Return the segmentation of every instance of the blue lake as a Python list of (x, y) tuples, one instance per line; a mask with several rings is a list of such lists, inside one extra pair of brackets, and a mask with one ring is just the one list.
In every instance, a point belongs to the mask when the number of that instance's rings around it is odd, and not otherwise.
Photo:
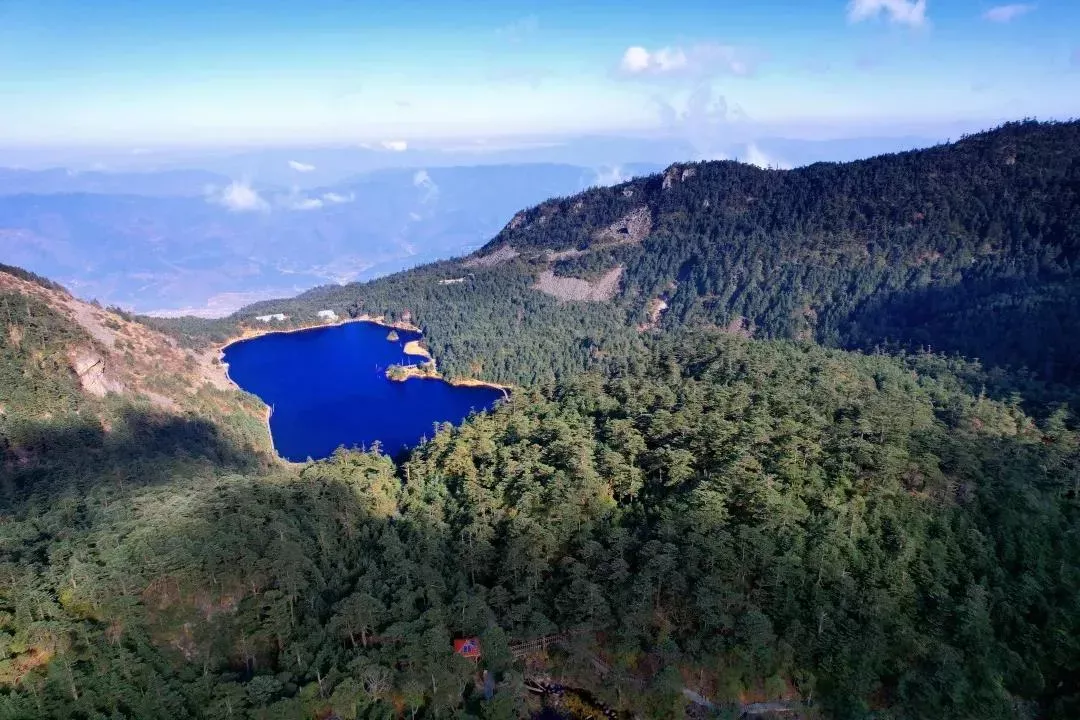
[(444, 422), (459, 423), (472, 412), (486, 410), (505, 395), (499, 389), (484, 387), (456, 387), (440, 380), (418, 379), (396, 382), (385, 379), (386, 368), (393, 364), (415, 364), (425, 359), (404, 353), (404, 343), (421, 338), (420, 333), (397, 330), (398, 341), (388, 341), (389, 328), (372, 323), (356, 322), (297, 332), (269, 334), (231, 344), (223, 352), (232, 381), (271, 407), (270, 428), (277, 452), (289, 461), (328, 458), (339, 447), (369, 447), (378, 440), (384, 452), (394, 455), (433, 435), (433, 424)]

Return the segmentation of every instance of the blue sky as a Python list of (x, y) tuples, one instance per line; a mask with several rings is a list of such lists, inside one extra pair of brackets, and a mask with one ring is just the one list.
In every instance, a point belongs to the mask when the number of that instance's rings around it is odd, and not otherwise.
[(538, 2), (471, 0), (372, 2), (340, 0), (190, 0), (170, 3), (163, 0), (0, 0), (0, 144), (104, 144), (115, 145), (352, 142), (588, 133), (669, 131), (693, 135), (730, 131), (827, 136), (903, 131), (960, 122), (979, 124), (1026, 116), (1065, 118), (1080, 115), (1080, 2), (1049, 0), (1020, 4), (963, 0), (742, 0)]

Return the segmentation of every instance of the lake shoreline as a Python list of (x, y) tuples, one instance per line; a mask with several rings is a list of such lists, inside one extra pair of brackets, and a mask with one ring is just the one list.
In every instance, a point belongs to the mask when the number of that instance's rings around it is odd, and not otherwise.
[(412, 379), (429, 380), (438, 380), (454, 387), (488, 388), (501, 391), (506, 399), (513, 387), (496, 383), (468, 378), (455, 378), (449, 379), (440, 374), (435, 367), (435, 361), (432, 359), (421, 365), (402, 365), (396, 366), (396, 371), (400, 373), (400, 377), (391, 377), (389, 368), (386, 373), (386, 378), (392, 382), (405, 382)]
[[(218, 362), (225, 367), (225, 375), (236, 389), (241, 390), (240, 386), (229, 375), (229, 364), (225, 362), (225, 352), (231, 345), (272, 335), (286, 335), (290, 332), (305, 332), (326, 327), (338, 327), (352, 323), (366, 323), (393, 330), (404, 330), (408, 332), (419, 332), (420, 338), (405, 343), (405, 354), (425, 358), (434, 368), (435, 359), (428, 350), (420, 344), (423, 339), (423, 330), (413, 324), (402, 321), (391, 322), (381, 315), (361, 315), (356, 317), (348, 317), (332, 323), (314, 323), (302, 326), (277, 329), (267, 328), (246, 328), (239, 337), (228, 340), (220, 345), (217, 351)], [(430, 374), (419, 371), (415, 365), (404, 365), (406, 376), (394, 382), (403, 382), (411, 378), (421, 378), (431, 380), (441, 380), (458, 388), (488, 388), (502, 391), (503, 396), (509, 396), (514, 386), (473, 378), (464, 378), (446, 379), (436, 368)]]
[(376, 316), (362, 315), (357, 317), (341, 319), (331, 322), (314, 322), (296, 327), (274, 329), (270, 327), (264, 328), (246, 327), (238, 336), (230, 338), (217, 348), (220, 359), (223, 355), (225, 350), (232, 345), (250, 340), (275, 334), (288, 334), (342, 326), (352, 323), (363, 322), (372, 324), (391, 329), (411, 332), (422, 333), (420, 328), (410, 323), (402, 321), (387, 321), (384, 316)]
[[(226, 350), (236, 344), (276, 334), (289, 334), (343, 326), (352, 323), (365, 323), (393, 330), (420, 333), (421, 338), (407, 341), (403, 349), (406, 355), (426, 358), (424, 365), (412, 365), (402, 366), (405, 376), (399, 379), (386, 378), (394, 382), (402, 382), (415, 378), (441, 381), (455, 387), (488, 388), (502, 392), (504, 399), (508, 399), (513, 387), (471, 378), (446, 379), (436, 370), (436, 362), (429, 351), (421, 345), (423, 331), (414, 324), (402, 321), (388, 321), (382, 316), (363, 315), (353, 318), (346, 318), (331, 322), (315, 322), (297, 327), (276, 329), (272, 328), (245, 328), (241, 334), (226, 341), (217, 348), (217, 358), (230, 385), (239, 392), (247, 392), (231, 377), (225, 357)], [(265, 412), (264, 423), (274, 455), (280, 462), (299, 466), (307, 463), (287, 459), (277, 449), (271, 426), (273, 408), (264, 402)], [(430, 371), (424, 372), (420, 367), (431, 367)]]

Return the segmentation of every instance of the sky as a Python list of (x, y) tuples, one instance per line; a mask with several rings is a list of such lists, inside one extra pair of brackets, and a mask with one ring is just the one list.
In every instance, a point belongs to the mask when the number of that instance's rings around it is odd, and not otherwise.
[(110, 145), (136, 148), (170, 144), (402, 143), (420, 140), (607, 133), (662, 132), (707, 136), (744, 127), (786, 136), (840, 137), (878, 132), (911, 132), (958, 123), (985, 125), (1020, 117), (1065, 119), (1080, 116), (1080, 1), (1048, 0), (1020, 4), (962, 0), (695, 0), (643, 1), (399, 0), (379, 3), (360, 0), (107, 0), (0, 0), (0, 145)]

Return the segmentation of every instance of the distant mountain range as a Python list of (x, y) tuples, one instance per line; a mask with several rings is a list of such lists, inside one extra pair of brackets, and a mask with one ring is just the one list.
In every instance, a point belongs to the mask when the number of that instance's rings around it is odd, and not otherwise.
[(204, 171), (166, 171), (154, 173), (118, 173), (0, 170), (0, 258), (60, 280), (81, 296), (143, 312), (182, 312), (219, 316), (257, 298), (298, 292), (316, 285), (369, 278), (419, 263), (470, 252), (495, 234), (515, 210), (549, 197), (572, 194), (593, 185), (611, 183), (656, 169), (643, 164), (601, 172), (569, 165), (537, 164), (423, 169), (393, 169), (358, 175), (335, 185), (310, 189), (241, 181)]
[[(929, 138), (909, 137), (816, 141), (773, 139), (719, 143), (706, 150), (682, 138), (589, 137), (502, 147), (475, 143), (440, 149), (388, 142), (376, 147), (287, 148), (208, 153), (139, 152), (74, 156), (66, 168), (0, 169), (0, 260), (58, 279), (82, 297), (144, 313), (223, 316), (252, 301), (296, 293), (319, 285), (369, 279), (430, 261), (467, 254), (492, 238), (518, 209), (597, 186), (609, 186), (659, 170), (674, 160), (727, 157), (762, 166), (789, 167), (824, 160), (842, 161), (934, 143)], [(38, 166), (53, 156), (0, 150), (0, 161)]]
[(648, 137), (598, 136), (443, 142), (388, 141), (364, 144), (267, 148), (231, 148), (207, 149), (173, 148), (87, 149), (0, 147), (0, 166), (79, 173), (139, 174), (147, 180), (145, 173), (196, 169), (214, 175), (269, 185), (297, 186), (307, 189), (338, 184), (359, 174), (391, 169), (537, 164), (560, 164), (610, 171), (634, 163), (665, 166), (673, 162), (723, 158), (768, 160), (777, 165), (794, 167), (822, 161), (847, 161), (888, 153), (926, 147), (960, 135), (960, 127), (953, 133), (940, 128), (933, 134), (910, 134), (832, 139), (796, 139), (775, 135), (749, 137), (734, 128)]

